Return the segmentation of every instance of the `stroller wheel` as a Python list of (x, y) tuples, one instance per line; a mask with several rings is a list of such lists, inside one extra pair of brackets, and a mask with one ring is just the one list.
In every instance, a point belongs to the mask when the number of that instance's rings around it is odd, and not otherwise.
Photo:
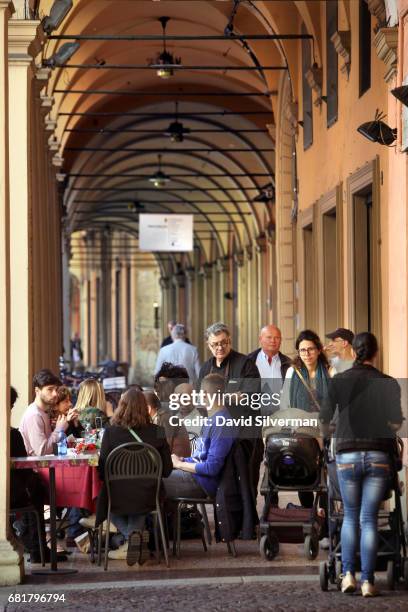
[(270, 533), (267, 535), (263, 535), (260, 540), (259, 548), (261, 557), (268, 561), (274, 560), (279, 551), (279, 541), (276, 535)]
[(319, 570), (320, 586), (322, 591), (327, 591), (328, 589), (328, 572), (327, 563), (325, 562), (320, 562)]
[(389, 590), (394, 590), (395, 586), (395, 564), (393, 560), (389, 560), (387, 564), (387, 586)]
[(304, 543), (304, 549), (305, 557), (309, 560), (313, 560), (317, 557), (319, 550), (319, 544), (317, 538), (311, 535), (307, 535), (305, 538)]

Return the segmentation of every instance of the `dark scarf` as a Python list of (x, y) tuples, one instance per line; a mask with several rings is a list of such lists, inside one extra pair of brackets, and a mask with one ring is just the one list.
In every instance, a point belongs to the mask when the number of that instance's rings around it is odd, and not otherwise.
[[(310, 393), (307, 389), (295, 370), (291, 379), (290, 390), (290, 406), (296, 408), (310, 412), (317, 412), (317, 407), (311, 398)], [(315, 393), (316, 401), (320, 406), (322, 401), (328, 394), (328, 384), (329, 376), (325, 367), (319, 361), (316, 373), (316, 390), (311, 389), (312, 393)], [(300, 370), (306, 383), (309, 384), (309, 376), (307, 368), (303, 365)]]

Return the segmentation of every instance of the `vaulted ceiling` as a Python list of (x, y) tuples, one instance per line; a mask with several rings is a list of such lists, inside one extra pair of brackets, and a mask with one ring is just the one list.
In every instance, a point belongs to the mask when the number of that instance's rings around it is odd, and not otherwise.
[[(110, 228), (124, 230), (137, 237), (139, 212), (181, 212), (194, 214), (195, 245), (205, 260), (228, 255), (234, 250), (241, 250), (274, 222), (274, 108), (280, 80), (298, 65), (297, 40), (265, 38), (278, 34), (298, 35), (301, 16), (311, 33), (319, 27), (318, 2), (226, 1), (77, 0), (59, 29), (51, 35), (44, 50), (44, 59), (52, 57), (64, 43), (78, 41), (81, 46), (64, 66), (53, 68), (47, 92), (55, 100), (51, 116), (57, 123), (56, 136), (60, 142), (66, 176), (64, 198), (70, 231)], [(181, 63), (170, 79), (160, 79), (151, 65), (163, 49), (161, 18), (169, 17), (166, 30), (166, 47)], [(173, 142), (165, 132), (176, 119), (187, 129), (182, 142)], [(158, 189), (149, 179), (159, 170), (159, 154), (161, 158), (161, 171), (171, 179)], [(52, 1), (39, 3), (42, 14), (48, 14)], [(240, 39), (224, 36), (227, 24)]]

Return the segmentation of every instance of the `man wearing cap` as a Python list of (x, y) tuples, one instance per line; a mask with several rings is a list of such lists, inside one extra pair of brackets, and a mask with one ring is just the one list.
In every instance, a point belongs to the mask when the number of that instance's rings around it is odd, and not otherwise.
[(351, 330), (344, 328), (337, 328), (336, 330), (325, 335), (331, 340), (325, 347), (329, 354), (332, 368), (330, 372), (331, 376), (345, 371), (351, 368), (354, 362), (354, 356), (352, 350), (352, 345), (354, 334)]

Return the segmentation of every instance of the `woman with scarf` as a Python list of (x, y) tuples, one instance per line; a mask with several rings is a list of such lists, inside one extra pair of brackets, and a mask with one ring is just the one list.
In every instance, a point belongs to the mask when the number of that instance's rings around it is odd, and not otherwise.
[[(309, 412), (319, 412), (322, 403), (328, 395), (329, 371), (329, 363), (323, 351), (323, 346), (319, 337), (316, 333), (310, 330), (304, 330), (299, 335), (296, 341), (297, 356), (294, 360), (292, 366), (287, 371), (281, 395), (280, 409), (296, 408)], [(312, 492), (299, 492), (299, 499), (302, 506), (312, 508), (314, 497)]]

